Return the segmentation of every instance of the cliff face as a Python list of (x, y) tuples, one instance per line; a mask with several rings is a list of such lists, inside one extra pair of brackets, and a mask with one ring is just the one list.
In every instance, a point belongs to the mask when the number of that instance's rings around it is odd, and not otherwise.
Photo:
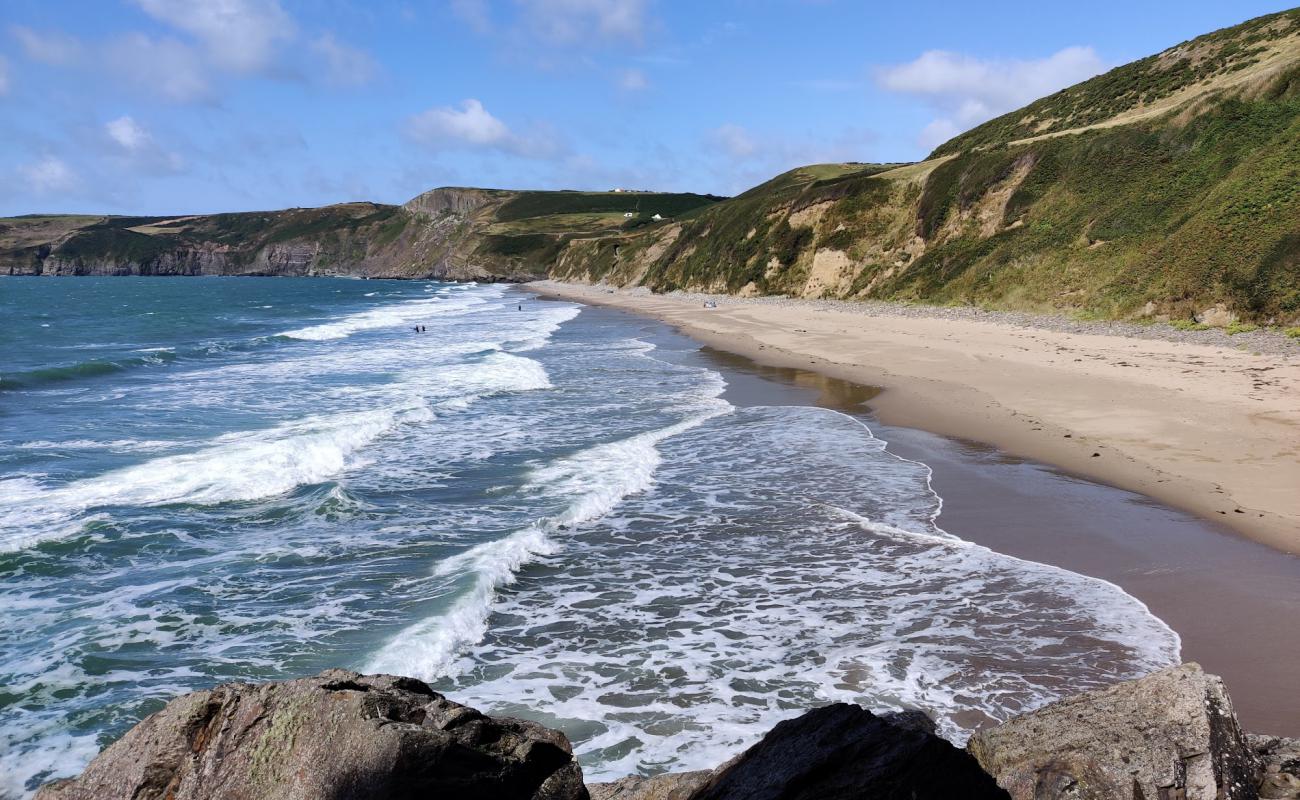
[(499, 260), (472, 258), (478, 205), (463, 199), (464, 192), (443, 192), (435, 190), (402, 207), (358, 203), (315, 209), (173, 218), (91, 218), (73, 227), (57, 218), (17, 218), (0, 224), (0, 272), (15, 275), (203, 275), (346, 276), (496, 280), (524, 280), (539, 274)]
[(531, 192), (442, 187), (422, 194), (401, 206), (355, 203), (311, 209), (174, 217), (27, 216), (0, 220), (0, 275), (219, 275), (350, 276), (491, 281), (522, 281), (543, 277), (560, 245), (572, 236), (616, 232), (640, 202), (676, 209), (690, 209), (719, 200), (708, 196), (637, 193)]

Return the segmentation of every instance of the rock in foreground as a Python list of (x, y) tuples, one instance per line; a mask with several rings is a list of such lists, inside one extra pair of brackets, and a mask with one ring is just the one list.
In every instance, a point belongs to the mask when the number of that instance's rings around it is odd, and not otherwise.
[(1300, 800), (1300, 739), (1293, 739), (1268, 736), (1248, 735), (1248, 741), (1258, 760), (1260, 771), (1259, 800)]
[(814, 710), (798, 718), (780, 723), (758, 743), (716, 772), (690, 796), (691, 800), (897, 800), (1006, 799), (1006, 795), (968, 754), (935, 735), (911, 716), (891, 721), (857, 706), (840, 703)]
[(417, 679), (365, 675), (331, 669), (313, 678), (258, 685), (228, 684), (182, 696), (144, 720), (99, 755), (79, 778), (51, 783), (38, 792), (37, 800), (240, 800), (259, 798), (294, 800), (394, 800), (435, 797), (510, 800), (585, 800), (588, 796), (568, 740), (560, 733), (526, 721), (490, 718), (443, 698)]
[(1189, 663), (1136, 680), (1065, 699), (976, 734), (967, 747), (980, 763), (1017, 800), (1173, 800), (1254, 800), (1257, 796), (1255, 758), (1240, 729), (1221, 679), (1204, 673), (1198, 665)]

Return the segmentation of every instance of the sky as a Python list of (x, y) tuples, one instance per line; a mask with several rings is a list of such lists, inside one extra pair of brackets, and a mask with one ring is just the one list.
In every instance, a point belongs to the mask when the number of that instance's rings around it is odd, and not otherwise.
[(734, 194), (796, 165), (829, 161), (914, 162), (950, 136), (1043, 95), (1203, 33), (1289, 6), (1262, 0), (1092, 0), (1086, 3), (818, 0), (0, 0), (0, 215), (35, 213), (181, 214), (312, 206), (357, 200), (398, 203), (438, 185), (560, 189), (628, 188)]

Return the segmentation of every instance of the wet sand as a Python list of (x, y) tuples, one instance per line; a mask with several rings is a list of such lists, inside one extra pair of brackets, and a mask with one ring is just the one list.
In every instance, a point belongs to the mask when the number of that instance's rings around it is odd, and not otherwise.
[[(881, 424), (871, 411), (882, 390), (801, 367), (760, 363), (748, 357), (710, 346), (685, 345), (685, 357), (722, 372), (728, 384), (724, 397), (736, 405), (811, 404), (859, 415), (895, 454), (929, 464), (934, 488), (944, 501), (939, 523), (949, 533), (1009, 555), (1050, 564), (1113, 582), (1143, 602), (1182, 636), (1182, 657), (1224, 677), (1244, 727), (1253, 732), (1300, 736), (1300, 677), (1300, 559), (1237, 535), (1229, 529), (1131, 492), (1098, 483), (976, 443), (909, 428)], [(682, 347), (683, 336), (648, 322), (646, 336)], [(605, 308), (590, 313), (624, 313)]]

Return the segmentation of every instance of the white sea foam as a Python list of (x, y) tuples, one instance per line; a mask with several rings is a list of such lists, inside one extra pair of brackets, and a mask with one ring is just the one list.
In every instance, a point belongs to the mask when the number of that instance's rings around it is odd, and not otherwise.
[(15, 443), (10, 446), (24, 450), (106, 450), (124, 452), (143, 452), (163, 450), (177, 447), (183, 443), (161, 440), (142, 440), (120, 439), (106, 441), (85, 439), (73, 439), (64, 441), (35, 440)]
[(0, 551), (19, 549), (48, 538), (67, 534), (78, 516), (91, 509), (114, 506), (156, 506), (177, 503), (204, 504), (252, 500), (281, 494), (301, 485), (322, 482), (346, 470), (358, 452), (400, 426), (433, 421), (437, 410), (450, 411), (466, 408), (474, 399), (504, 391), (530, 391), (550, 386), (544, 368), (530, 359), (496, 351), (477, 363), (452, 365), (431, 376), (414, 370), (393, 394), (395, 402), (387, 407), (310, 416), (265, 430), (224, 434), (198, 451), (161, 457), (60, 486), (44, 488), (31, 481), (3, 481), (5, 491), (0, 499)]
[(592, 447), (534, 470), (522, 493), (560, 502), (558, 509), (548, 516), (500, 540), (481, 544), (438, 563), (432, 572), (435, 579), (468, 573), (470, 584), (449, 609), (404, 629), (369, 661), (368, 671), (411, 675), (431, 679), (453, 673), (459, 651), (480, 641), (487, 632), (487, 622), (499, 588), (513, 583), (521, 567), (558, 550), (552, 534), (569, 526), (601, 518), (627, 497), (651, 488), (654, 474), (662, 459), (656, 445), (730, 410), (730, 404), (717, 397), (725, 385), (718, 379), (706, 382), (687, 418), (665, 427)]
[(462, 313), (482, 305), (501, 292), (497, 292), (447, 299), (437, 298), (414, 300), (383, 306), (352, 314), (338, 320), (282, 332), (280, 336), (305, 340), (320, 341), (345, 338), (356, 332), (386, 328), (397, 328), (424, 321), (431, 317), (451, 315)]
[(666, 442), (653, 491), (630, 495), (593, 525), (551, 531), (556, 544), (543, 581), (524, 578), (497, 602), (493, 624), (441, 685), (496, 713), (529, 715), (569, 729), (587, 773), (599, 779), (647, 770), (707, 768), (750, 744), (777, 721), (810, 706), (843, 700), (882, 709), (921, 708), (937, 717), (942, 732), (960, 742), (980, 714), (997, 720), (1084, 687), (1102, 685), (1167, 665), (1178, 659), (1178, 637), (1140, 603), (1112, 584), (1010, 557), (951, 537), (934, 524), (939, 501), (928, 493), (928, 467), (894, 457), (855, 420), (820, 409), (746, 409), (715, 419)]

